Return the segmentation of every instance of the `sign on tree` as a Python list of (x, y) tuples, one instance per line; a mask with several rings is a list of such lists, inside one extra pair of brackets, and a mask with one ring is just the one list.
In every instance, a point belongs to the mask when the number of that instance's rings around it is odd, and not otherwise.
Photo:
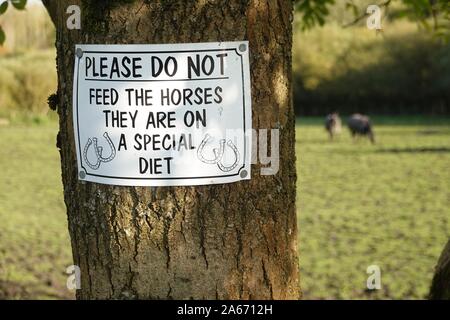
[(251, 103), (248, 46), (247, 42), (207, 43), (159, 45), (76, 45), (73, 97), (73, 120), (77, 154), (79, 179), (106, 184), (142, 186), (189, 185), (228, 183), (250, 178), (251, 144)]

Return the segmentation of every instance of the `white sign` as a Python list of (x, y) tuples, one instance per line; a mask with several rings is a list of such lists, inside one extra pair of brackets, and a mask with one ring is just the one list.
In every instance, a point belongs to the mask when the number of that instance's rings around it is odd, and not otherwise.
[(248, 42), (209, 43), (153, 45), (76, 45), (73, 96), (73, 120), (80, 180), (115, 185), (146, 186), (196, 185), (226, 183), (250, 179), (251, 145), (251, 102)]

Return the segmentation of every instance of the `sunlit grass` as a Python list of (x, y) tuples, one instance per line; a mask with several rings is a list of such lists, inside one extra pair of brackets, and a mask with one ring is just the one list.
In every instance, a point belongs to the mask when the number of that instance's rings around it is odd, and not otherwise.
[[(301, 125), (297, 127), (298, 211), (300, 238), (299, 244), (302, 285), (306, 298), (423, 298), (427, 295), (435, 264), (450, 234), (450, 119), (427, 118), (421, 121), (418, 117), (377, 118), (379, 125), (375, 126), (377, 144), (373, 146), (366, 140), (352, 141), (348, 132), (344, 131), (337, 141), (329, 142), (323, 128), (313, 119), (300, 120)], [(375, 292), (366, 292), (366, 268), (373, 264), (379, 265), (382, 273), (382, 290)], [(401, 125), (393, 125), (396, 121)]]
[[(363, 139), (354, 143), (345, 130), (336, 141), (330, 142), (321, 126), (322, 119), (300, 118), (297, 125), (298, 212), (301, 282), (305, 298), (426, 298), (435, 263), (450, 233), (450, 120), (445, 118), (395, 117), (374, 118), (377, 143), (375, 147)], [(53, 121), (38, 125), (26, 126), (20, 125), (0, 126), (0, 164), (3, 174), (0, 185), (0, 298), (38, 298), (73, 297), (66, 287), (65, 268), (72, 263), (62, 191), (59, 157), (55, 144), (57, 126)], [(382, 291), (370, 293), (365, 291), (366, 269), (371, 264), (379, 265), (382, 272)]]
[(70, 246), (63, 200), (61, 176), (59, 157), (55, 144), (57, 128), (56, 123), (48, 123), (44, 125), (22, 126), (0, 126), (0, 167), (2, 171), (2, 179), (0, 179), (0, 298), (42, 298), (71, 297), (71, 293), (65, 289), (66, 278), (64, 274), (67, 266), (72, 265)]

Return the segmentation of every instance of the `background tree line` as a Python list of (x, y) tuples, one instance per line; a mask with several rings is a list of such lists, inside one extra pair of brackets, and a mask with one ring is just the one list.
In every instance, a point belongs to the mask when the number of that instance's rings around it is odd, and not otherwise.
[[(321, 115), (334, 111), (344, 114), (359, 112), (374, 114), (425, 114), (446, 115), (450, 114), (450, 46), (448, 39), (449, 13), (449, 1), (393, 0), (379, 3), (383, 11), (382, 32), (366, 29), (365, 9), (375, 1), (362, 0), (344, 1), (322, 0), (295, 0), (293, 55), (293, 74), (294, 106), (297, 115)], [(10, 4), (6, 14), (0, 15), (0, 23), (6, 35), (6, 43), (0, 49), (2, 54), (0, 77), (0, 117), (29, 117), (30, 111), (36, 116), (48, 113), (45, 97), (51, 94), (56, 82), (56, 76), (41, 77), (54, 63), (53, 47), (55, 39), (54, 28), (45, 12), (33, 9), (29, 2), (26, 12), (13, 9)], [(435, 17), (438, 23), (434, 22), (433, 7), (441, 13)]]
[(375, 114), (450, 114), (450, 75), (449, 13), (450, 1), (407, 0), (378, 1), (382, 12), (382, 31), (370, 30), (365, 26), (368, 15), (364, 13), (368, 5), (378, 2), (364, 0), (344, 1), (322, 0), (316, 1), (305, 0), (296, 2), (297, 17), (295, 21), (294, 46), (294, 104), (297, 115), (321, 115), (334, 111), (346, 114), (357, 112)]

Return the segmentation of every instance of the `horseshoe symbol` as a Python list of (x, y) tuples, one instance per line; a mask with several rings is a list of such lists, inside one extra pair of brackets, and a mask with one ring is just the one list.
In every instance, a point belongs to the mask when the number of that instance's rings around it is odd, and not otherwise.
[(233, 150), (235, 157), (235, 162), (230, 166), (224, 166), (221, 158), (220, 160), (217, 164), (220, 170), (225, 171), (223, 172), (228, 172), (234, 169), (235, 169), (238, 164), (239, 160), (239, 153), (236, 146), (233, 144), (231, 140), (230, 139), (227, 143), (228, 146)]
[[(87, 156), (88, 150), (92, 144), (92, 140), (89, 138), (86, 145), (84, 149), (83, 155), (84, 159), (88, 166), (94, 170), (97, 170), (99, 167), (101, 163), (101, 161), (97, 156), (97, 162), (94, 164), (90, 163)], [(97, 138), (93, 138), (95, 142), (95, 146), (97, 143)]]
[(225, 144), (225, 140), (224, 139), (220, 140), (219, 145), (219, 152), (216, 148), (212, 150), (214, 151), (215, 158), (211, 160), (207, 159), (203, 156), (203, 150), (205, 146), (212, 138), (208, 133), (202, 141), (197, 151), (197, 155), (200, 160), (205, 163), (210, 164), (217, 164), (223, 156)]
[(111, 152), (110, 156), (106, 158), (103, 158), (102, 155), (103, 148), (97, 146), (97, 138), (93, 138), (94, 140), (94, 148), (96, 152), (96, 154), (99, 160), (101, 160), (101, 162), (109, 162), (115, 158), (116, 152), (114, 145), (109, 137), (107, 132), (106, 131), (103, 135), (104, 139), (105, 138), (109, 145)]
[[(97, 170), (100, 166), (102, 162), (109, 162), (114, 159), (116, 155), (116, 151), (114, 145), (111, 140), (107, 132), (106, 131), (103, 135), (103, 136), (106, 140), (111, 150), (111, 154), (107, 157), (103, 157), (103, 147), (99, 146), (98, 145), (98, 141), (96, 137), (88, 139), (87, 143), (84, 148), (83, 156), (85, 161), (88, 166), (94, 170)], [(92, 164), (89, 160), (87, 156), (89, 148), (92, 146), (90, 145), (93, 145), (95, 154), (97, 158), (97, 159), (96, 163)]]
[(200, 160), (205, 163), (210, 164), (216, 164), (220, 170), (224, 172), (228, 172), (236, 168), (238, 164), (239, 160), (239, 153), (237, 148), (230, 139), (226, 144), (233, 150), (235, 156), (235, 160), (233, 164), (229, 166), (223, 165), (222, 161), (224, 153), (226, 140), (222, 138), (219, 142), (219, 149), (215, 148), (213, 150), (215, 157), (214, 159), (208, 159), (203, 155), (203, 151), (207, 143), (211, 141), (212, 137), (207, 133), (205, 137), (202, 141), (197, 151), (197, 155)]

